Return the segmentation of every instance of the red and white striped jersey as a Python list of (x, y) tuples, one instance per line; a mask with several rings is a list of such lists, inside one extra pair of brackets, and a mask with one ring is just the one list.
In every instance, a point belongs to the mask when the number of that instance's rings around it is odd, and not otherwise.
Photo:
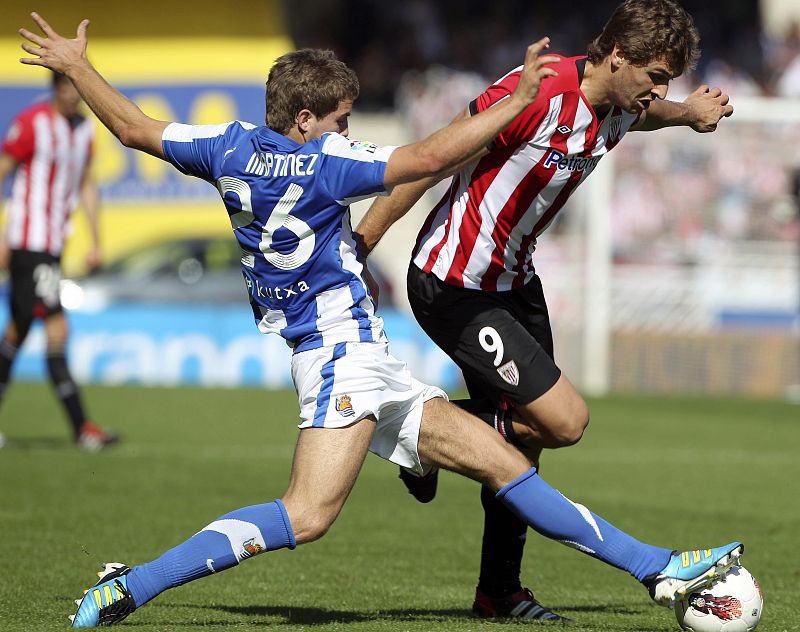
[(94, 128), (91, 122), (82, 116), (69, 121), (49, 103), (41, 103), (24, 110), (12, 122), (3, 144), (3, 151), (12, 156), (19, 164), (14, 176), (6, 223), (6, 240), (10, 248), (60, 255), (63, 248), (70, 216), (78, 202), (80, 181), (91, 160)]
[[(589, 175), (603, 155), (616, 145), (638, 116), (614, 106), (601, 121), (580, 89), (586, 57), (563, 58), (550, 66), (558, 72), (558, 76), (543, 79), (538, 98), (496, 138), (489, 153), (454, 176), (450, 189), (429, 215), (419, 235), (412, 260), (421, 269), (452, 285), (491, 291), (502, 291), (521, 287), (532, 278), (534, 271), (531, 259), (538, 235), (544, 231), (578, 185)], [(469, 106), (473, 114), (482, 111), (510, 95), (518, 84), (521, 66), (491, 86)]]

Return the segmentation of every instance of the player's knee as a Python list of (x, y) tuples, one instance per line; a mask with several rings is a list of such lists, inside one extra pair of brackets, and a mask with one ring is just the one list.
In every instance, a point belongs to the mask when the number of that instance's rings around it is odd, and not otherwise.
[(300, 525), (293, 525), (296, 542), (302, 544), (312, 542), (318, 540), (324, 536), (330, 528), (332, 521), (327, 521), (316, 517), (304, 522)]
[(283, 501), (287, 511), (297, 544), (308, 543), (322, 538), (327, 532), (335, 520), (337, 512), (326, 511), (318, 507), (314, 507), (309, 503), (294, 504), (290, 497), (284, 496)]
[(558, 445), (557, 447), (565, 447), (574, 445), (580, 441), (589, 423), (589, 413), (588, 408), (583, 400), (580, 400), (563, 420), (553, 434), (554, 439)]

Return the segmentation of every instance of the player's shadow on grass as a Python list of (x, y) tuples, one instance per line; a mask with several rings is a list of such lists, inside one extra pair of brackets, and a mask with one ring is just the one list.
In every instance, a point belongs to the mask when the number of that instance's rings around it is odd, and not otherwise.
[(71, 440), (67, 438), (49, 437), (33, 437), (29, 438), (7, 438), (2, 450), (15, 451), (46, 450), (63, 451), (66, 450), (75, 450), (75, 443)]
[[(465, 609), (393, 609), (367, 613), (333, 610), (318, 607), (276, 606), (244, 606), (204, 605), (203, 608), (252, 617), (278, 617), (285, 620), (277, 624), (316, 625), (324, 625), (332, 623), (358, 623), (386, 619), (398, 621), (439, 621), (452, 618), (474, 620), (470, 611)], [(605, 613), (623, 615), (632, 615), (641, 614), (641, 608), (632, 608), (627, 604), (618, 603), (598, 605), (566, 606), (554, 609), (579, 623), (577, 613)]]
[(332, 610), (318, 607), (296, 606), (243, 606), (205, 605), (201, 607), (237, 615), (264, 617), (278, 617), (284, 620), (276, 624), (317, 625), (324, 625), (332, 623), (357, 623), (385, 619), (413, 621), (436, 620), (451, 618), (457, 618), (472, 619), (469, 611), (462, 609), (419, 609), (387, 610), (371, 613), (362, 613), (351, 611)]

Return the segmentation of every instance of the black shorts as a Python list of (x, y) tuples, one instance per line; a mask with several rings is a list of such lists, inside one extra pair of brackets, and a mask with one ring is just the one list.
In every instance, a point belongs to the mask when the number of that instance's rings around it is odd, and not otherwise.
[(412, 263), (407, 276), (408, 297), (416, 319), (434, 342), (452, 358), (462, 371), (471, 396), (524, 405), (540, 397), (556, 383), (562, 373), (553, 360), (553, 338), (540, 279), (536, 276), (522, 288), (503, 292), (492, 292), (462, 288), (445, 283), (432, 274), (425, 273)]
[(34, 318), (44, 318), (62, 311), (59, 290), (61, 271), (59, 258), (48, 253), (19, 250), (12, 250), (10, 261), (10, 307), (12, 318), (17, 322), (24, 322)]

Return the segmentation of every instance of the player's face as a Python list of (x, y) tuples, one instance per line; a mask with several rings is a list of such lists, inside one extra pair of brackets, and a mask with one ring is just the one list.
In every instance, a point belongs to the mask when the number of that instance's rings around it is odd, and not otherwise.
[(309, 120), (310, 125), (308, 139), (320, 138), (324, 133), (335, 132), (347, 137), (349, 133), (349, 117), (351, 113), (353, 104), (353, 100), (344, 100), (339, 103), (338, 109), (322, 118), (318, 118), (314, 117)]
[(672, 72), (666, 62), (662, 60), (657, 60), (643, 66), (638, 66), (625, 62), (619, 67), (616, 78), (617, 89), (615, 91), (615, 103), (628, 112), (640, 112), (647, 109), (653, 100), (666, 98), (668, 90), (669, 81), (673, 78)]

